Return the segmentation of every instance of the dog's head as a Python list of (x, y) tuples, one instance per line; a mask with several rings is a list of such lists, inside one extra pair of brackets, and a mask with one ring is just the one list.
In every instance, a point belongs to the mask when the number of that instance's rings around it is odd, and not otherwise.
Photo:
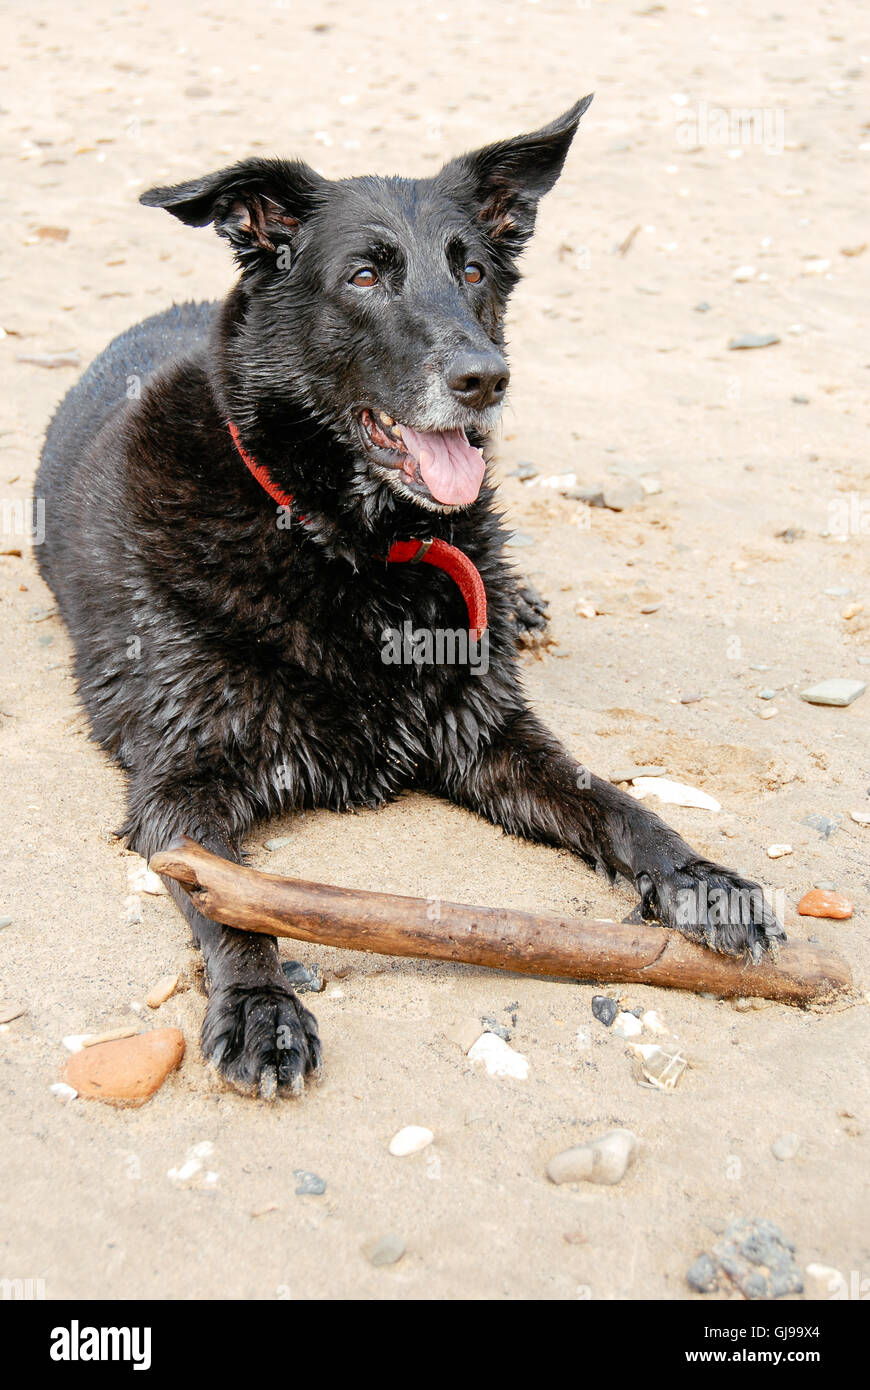
[(435, 177), (420, 180), (367, 177), (330, 181), (300, 162), (253, 158), (200, 179), (142, 194), (143, 204), (164, 207), (190, 226), (211, 223), (231, 243), (242, 272), (241, 313), (231, 350), (230, 393), (239, 428), (271, 420), (274, 435), (289, 437), (288, 422), (312, 417), (341, 441), (370, 488), (386, 489), (423, 507), (443, 512), (469, 505), (478, 496), (486, 467), (479, 448), (498, 418), (509, 379), (502, 325), (507, 299), (518, 278), (517, 257), (533, 232), (538, 201), (556, 182), (590, 95), (542, 130), (488, 146), (449, 162)]

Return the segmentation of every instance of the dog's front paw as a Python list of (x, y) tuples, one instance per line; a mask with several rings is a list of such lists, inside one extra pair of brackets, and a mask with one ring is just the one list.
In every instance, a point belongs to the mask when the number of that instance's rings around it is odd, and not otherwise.
[(219, 986), (210, 996), (202, 1031), (203, 1053), (225, 1080), (242, 1093), (272, 1100), (278, 1093), (296, 1095), (303, 1091), (306, 1077), (320, 1075), (321, 1049), (315, 1018), (298, 1000), (291, 989), (276, 984), (236, 985)]
[(718, 864), (701, 858), (666, 872), (643, 871), (636, 876), (636, 885), (641, 896), (642, 915), (649, 920), (659, 920), (663, 925), (675, 928), (691, 939), (702, 942), (712, 949), (731, 956), (748, 956), (757, 963), (765, 952), (774, 952), (778, 944), (785, 940), (785, 932), (759, 885)]
[(548, 602), (527, 581), (519, 581), (514, 594), (513, 616), (515, 639), (520, 648), (535, 650), (548, 646), (552, 641), (549, 631)]

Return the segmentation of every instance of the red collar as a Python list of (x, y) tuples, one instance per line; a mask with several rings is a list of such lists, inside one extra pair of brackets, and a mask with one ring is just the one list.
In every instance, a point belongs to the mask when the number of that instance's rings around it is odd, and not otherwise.
[[(479, 571), (464, 552), (439, 538), (424, 540), (414, 538), (392, 544), (386, 558), (390, 563), (426, 563), (442, 570), (450, 576), (460, 589), (467, 607), (471, 640), (479, 641), (487, 626), (487, 604), (485, 588)], [(228, 421), (228, 428), (238, 453), (253, 476), (270, 497), (282, 507), (292, 507), (293, 497), (280, 489), (273, 481), (267, 469), (246, 452), (242, 445), (238, 429), (232, 421)]]

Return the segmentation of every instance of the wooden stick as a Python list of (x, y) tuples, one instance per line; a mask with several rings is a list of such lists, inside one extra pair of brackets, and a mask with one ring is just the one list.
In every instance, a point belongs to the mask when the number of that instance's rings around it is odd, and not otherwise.
[(689, 941), (678, 932), (648, 925), (632, 925), (541, 915), (525, 912), (346, 889), (263, 873), (217, 856), (184, 837), (149, 861), (152, 870), (179, 883), (205, 917), (236, 928), (352, 950), (455, 961), (532, 975), (624, 983), (644, 983), (715, 994), (721, 997), (758, 996), (800, 1005), (828, 1003), (852, 987), (847, 963), (833, 953), (805, 942), (781, 945), (776, 962), (766, 959), (757, 966), (713, 952)]

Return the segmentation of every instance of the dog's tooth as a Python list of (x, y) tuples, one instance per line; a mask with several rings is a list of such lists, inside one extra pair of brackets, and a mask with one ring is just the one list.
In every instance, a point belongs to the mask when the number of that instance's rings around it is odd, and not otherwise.
[(392, 427), (395, 423), (393, 419), (384, 412), (380, 412), (380, 416), (382, 423), (388, 427)]

